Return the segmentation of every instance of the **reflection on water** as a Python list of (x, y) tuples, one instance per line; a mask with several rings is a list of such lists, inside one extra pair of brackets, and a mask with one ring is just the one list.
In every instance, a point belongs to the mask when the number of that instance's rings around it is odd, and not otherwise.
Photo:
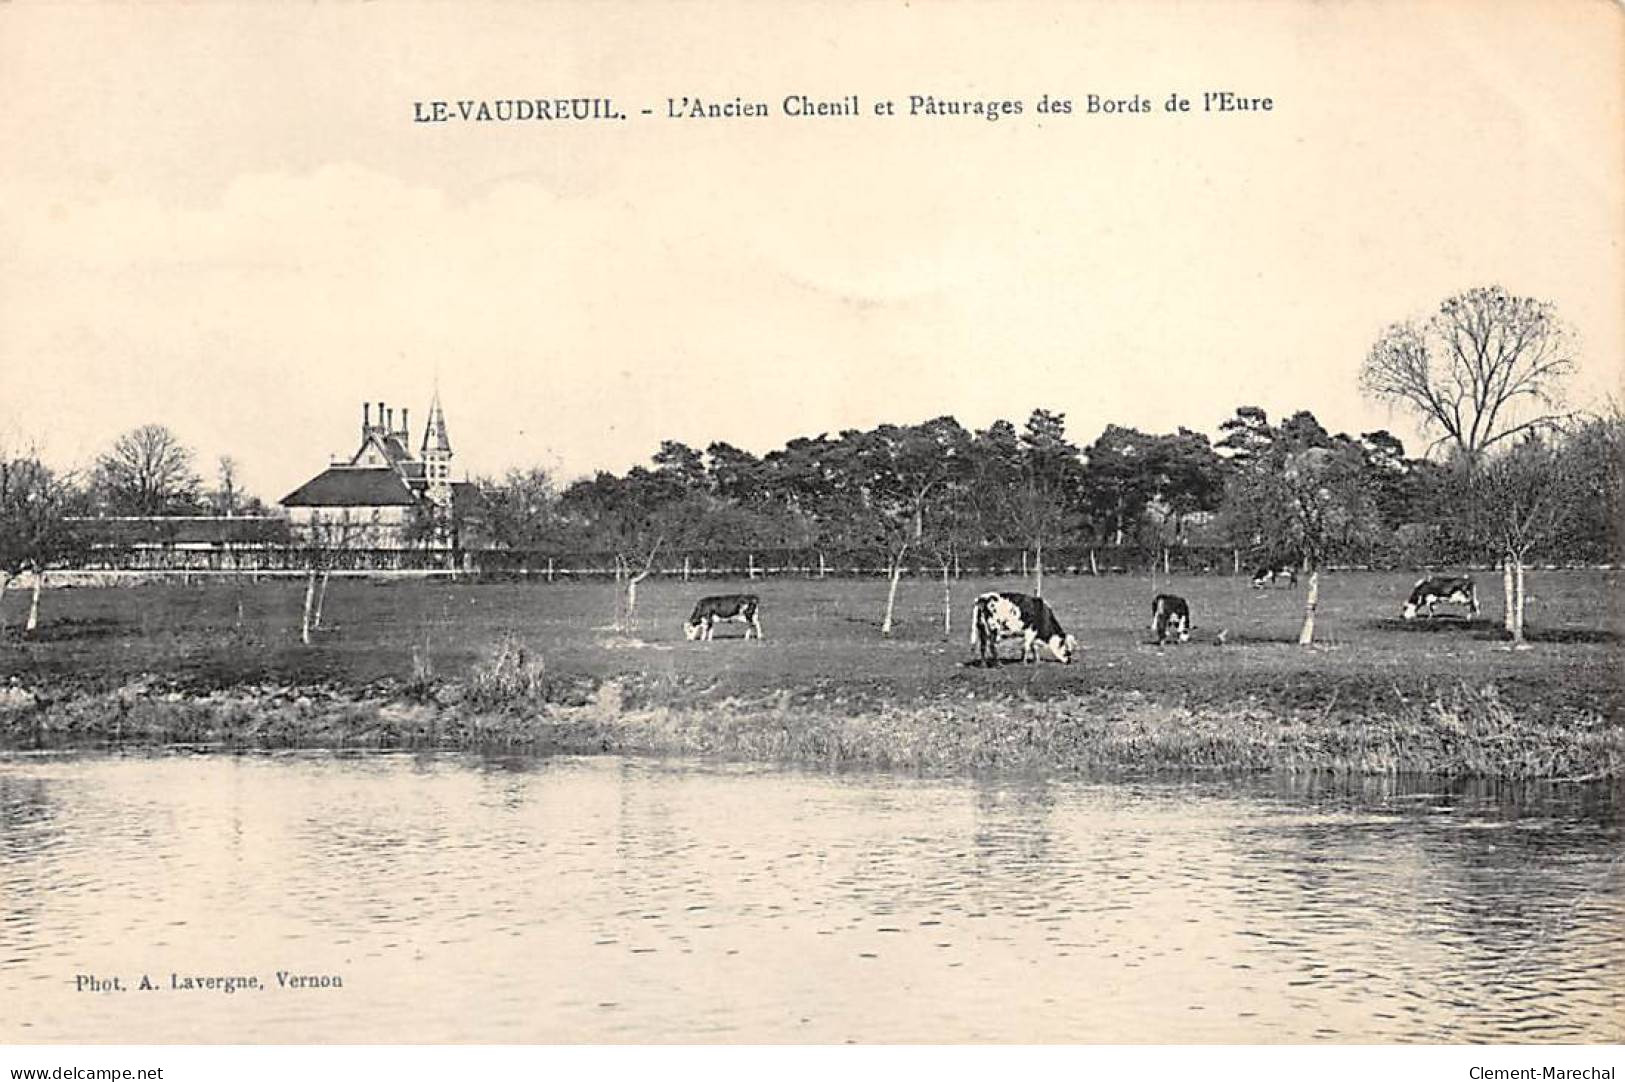
[[(1610, 786), (1519, 788), (1404, 782), (1258, 779), (1219, 781), (940, 780), (603, 758), (494, 761), (458, 756), (294, 755), (0, 758), (0, 1039), (12, 1041), (1011, 1041), (1620, 1041), (1625, 957), (1620, 791)], [(340, 976), (342, 989), (173, 991), (169, 976), (252, 975), (274, 986), (276, 972)], [(145, 973), (157, 991), (76, 992), (79, 974), (136, 986)]]

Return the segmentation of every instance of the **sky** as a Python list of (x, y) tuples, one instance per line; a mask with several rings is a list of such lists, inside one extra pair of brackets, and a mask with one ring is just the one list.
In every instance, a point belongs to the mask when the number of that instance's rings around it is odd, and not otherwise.
[[(362, 401), (409, 408), (416, 440), (438, 386), (460, 471), (476, 476), (540, 464), (565, 477), (644, 462), (664, 438), (767, 452), (793, 437), (952, 414), (972, 429), (1042, 407), (1065, 413), (1073, 440), (1086, 445), (1107, 423), (1213, 431), (1239, 405), (1311, 410), (1333, 431), (1395, 430), (1414, 453), (1424, 444), (1408, 416), (1358, 395), (1359, 363), (1388, 323), (1429, 314), (1448, 295), (1488, 283), (1551, 301), (1581, 343), (1571, 397), (1580, 406), (1619, 394), (1625, 363), (1625, 16), (1615, 4), (1347, 2), (617, 4), (0, 4), (0, 432), (0, 441), (82, 469), (123, 430), (162, 422), (197, 452), (201, 473), (229, 453), (249, 491), (274, 502), (357, 444)], [(415, 101), (608, 95), (629, 119), (610, 123), (413, 124)], [(1024, 102), (1020, 117), (873, 116), (875, 103), (914, 96)], [(667, 98), (766, 101), (773, 116), (735, 119), (668, 119)], [(778, 114), (783, 96), (860, 97), (860, 117), (793, 118)], [(1201, 113), (1206, 90), (1271, 97), (1270, 112)], [(1150, 101), (1150, 113), (1087, 114), (1087, 95)], [(1073, 100), (1071, 115), (1038, 114), (1042, 96)], [(1187, 115), (1162, 111), (1172, 92), (1194, 99)]]

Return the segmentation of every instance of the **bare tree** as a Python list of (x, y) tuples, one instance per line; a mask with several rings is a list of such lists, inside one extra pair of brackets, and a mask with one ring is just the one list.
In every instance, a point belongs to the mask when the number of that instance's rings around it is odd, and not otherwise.
[(93, 484), (106, 509), (118, 514), (154, 516), (195, 510), (201, 482), (193, 467), (193, 453), (164, 425), (148, 424), (121, 435), (96, 462)]
[(312, 632), (320, 630), (327, 589), (332, 570), (345, 560), (344, 553), (363, 544), (375, 535), (380, 525), (376, 510), (369, 519), (355, 520), (346, 511), (334, 519), (313, 518), (309, 524), (306, 553), (307, 583), (302, 613), (301, 642), (310, 646)]
[(1572, 335), (1548, 302), (1512, 295), (1497, 285), (1472, 289), (1444, 300), (1436, 314), (1424, 324), (1406, 322), (1390, 325), (1368, 353), (1360, 377), (1362, 390), (1371, 397), (1396, 403), (1417, 414), (1426, 428), (1441, 432), (1433, 447), (1448, 443), (1471, 465), (1488, 449), (1520, 433), (1552, 427), (1562, 422), (1562, 382), (1575, 366)]
[(242, 501), (238, 464), (231, 455), (221, 455), (217, 461), (216, 469), (217, 487), (211, 495), (211, 501), (216, 514), (230, 516), (236, 514)]
[(1474, 476), (1476, 502), (1484, 509), (1483, 524), (1484, 540), (1501, 551), (1511, 586), (1504, 625), (1511, 636), (1514, 649), (1525, 649), (1526, 567), (1532, 550), (1557, 543), (1591, 497), (1574, 442), (1557, 443), (1532, 435), (1485, 461)]
[(1233, 533), (1273, 553), (1291, 553), (1301, 558), (1308, 575), (1304, 617), (1297, 642), (1305, 646), (1313, 644), (1322, 570), (1330, 561), (1358, 554), (1366, 548), (1380, 520), (1363, 468), (1363, 457), (1357, 444), (1338, 438), (1325, 445), (1295, 448), (1283, 440), (1233, 475), (1227, 490), (1225, 513)]
[(41, 590), (51, 565), (72, 557), (80, 549), (80, 541), (67, 518), (74, 491), (71, 480), (57, 475), (31, 454), (16, 457), (0, 454), (0, 603), (12, 580), (25, 571), (32, 574), (32, 595), (25, 630), (30, 633), (38, 627)]

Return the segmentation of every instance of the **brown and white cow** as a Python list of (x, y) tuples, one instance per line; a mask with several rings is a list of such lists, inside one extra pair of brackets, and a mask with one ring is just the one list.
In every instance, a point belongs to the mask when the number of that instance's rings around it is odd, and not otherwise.
[(745, 624), (744, 639), (749, 639), (753, 628), (759, 641), (762, 637), (762, 630), (758, 619), (759, 597), (753, 594), (728, 594), (703, 597), (697, 602), (684, 628), (685, 638), (690, 641), (698, 640), (708, 641), (713, 638), (716, 624), (725, 621), (737, 621)]
[(1475, 617), (1480, 611), (1474, 580), (1468, 576), (1454, 577), (1428, 577), (1416, 581), (1402, 614), (1404, 620), (1415, 619), (1419, 608), (1425, 608), (1430, 620), (1434, 617), (1434, 604), (1444, 602), (1467, 605), (1471, 614)]
[(1152, 602), (1152, 630), (1156, 637), (1158, 646), (1163, 645), (1171, 635), (1177, 636), (1179, 642), (1184, 643), (1189, 641), (1191, 622), (1188, 603), (1185, 599), (1176, 595), (1157, 594)]
[(998, 662), (998, 641), (1004, 638), (1021, 638), (1023, 642), (1022, 661), (1034, 663), (1038, 662), (1038, 645), (1043, 644), (1058, 661), (1070, 664), (1078, 648), (1076, 639), (1062, 628), (1048, 604), (1040, 598), (1020, 593), (988, 592), (976, 597), (971, 622), (971, 645), (977, 649), (979, 659), (987, 666)]

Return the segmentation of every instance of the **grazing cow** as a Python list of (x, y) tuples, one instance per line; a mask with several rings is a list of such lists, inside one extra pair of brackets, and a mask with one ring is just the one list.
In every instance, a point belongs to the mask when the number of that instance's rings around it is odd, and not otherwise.
[(1291, 565), (1284, 565), (1278, 567), (1270, 566), (1261, 567), (1254, 572), (1250, 584), (1255, 588), (1262, 589), (1274, 582), (1284, 582), (1290, 586), (1295, 588), (1297, 584), (1297, 572), (1295, 567)]
[(1440, 601), (1467, 605), (1472, 615), (1477, 616), (1480, 610), (1474, 581), (1468, 576), (1456, 577), (1429, 577), (1417, 580), (1402, 613), (1404, 620), (1414, 620), (1419, 607), (1425, 607), (1430, 620), (1434, 617), (1434, 605)]
[(1181, 643), (1188, 642), (1191, 625), (1188, 602), (1181, 597), (1167, 594), (1158, 594), (1152, 601), (1152, 630), (1157, 638), (1157, 645), (1162, 646), (1171, 634), (1176, 635)]
[(763, 636), (758, 617), (759, 597), (753, 594), (728, 594), (704, 597), (697, 602), (684, 628), (686, 640), (710, 641), (713, 637), (716, 624), (725, 621), (738, 621), (746, 624), (744, 638), (749, 639), (753, 628), (759, 641)]
[(1018, 593), (988, 592), (976, 597), (971, 624), (971, 645), (977, 649), (979, 659), (986, 665), (996, 664), (998, 659), (998, 643), (1001, 638), (1021, 637), (1023, 641), (1022, 661), (1038, 662), (1038, 644), (1043, 643), (1059, 661), (1070, 664), (1077, 649), (1076, 638), (1065, 632), (1047, 603), (1040, 598)]

